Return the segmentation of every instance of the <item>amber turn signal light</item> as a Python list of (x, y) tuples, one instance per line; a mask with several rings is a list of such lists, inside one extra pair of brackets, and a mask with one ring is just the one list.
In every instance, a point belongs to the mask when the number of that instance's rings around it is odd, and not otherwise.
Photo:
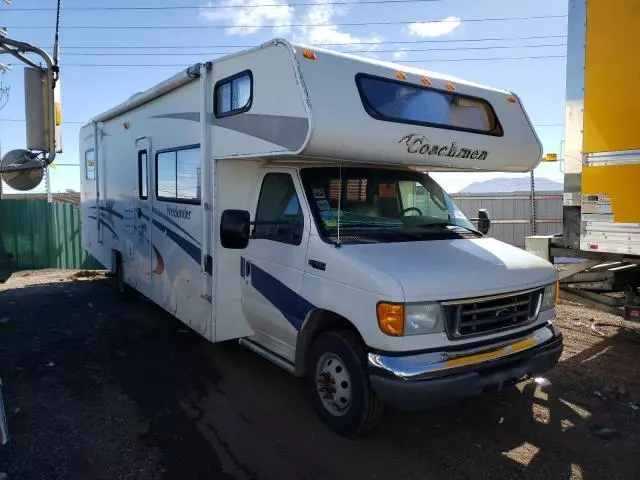
[(377, 306), (377, 318), (379, 327), (383, 333), (392, 336), (402, 336), (404, 332), (404, 304), (380, 302)]

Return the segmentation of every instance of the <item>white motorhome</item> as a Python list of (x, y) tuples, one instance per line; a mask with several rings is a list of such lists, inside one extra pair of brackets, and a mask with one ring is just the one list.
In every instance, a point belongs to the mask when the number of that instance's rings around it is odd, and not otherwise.
[(319, 417), (335, 432), (351, 436), (366, 432), (380, 419), (383, 404), (403, 409), (422, 409), (507, 386), (554, 367), (562, 351), (562, 335), (552, 324), (556, 299), (556, 269), (545, 260), (481, 234), (425, 170), (528, 171), (540, 161), (542, 147), (518, 98), (512, 93), (413, 68), (274, 40), (262, 46), (192, 67), (95, 118), (81, 129), (82, 236), (86, 249), (117, 275), (119, 291), (137, 290), (212, 342), (234, 339), (298, 376), (306, 376)]

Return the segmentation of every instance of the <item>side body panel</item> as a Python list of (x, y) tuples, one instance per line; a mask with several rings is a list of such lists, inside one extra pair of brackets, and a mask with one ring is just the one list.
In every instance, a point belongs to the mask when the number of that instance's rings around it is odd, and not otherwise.
[(246, 72), (250, 74), (252, 94), (246, 112), (227, 116), (214, 113), (212, 120), (213, 126), (213, 158), (230, 158), (294, 154), (299, 152), (307, 140), (311, 127), (311, 123), (292, 53), (288, 44), (275, 42), (263, 47), (243, 52), (214, 62), (213, 72), (214, 80), (214, 95), (218, 87), (227, 79)]
[[(197, 146), (200, 141), (200, 131), (198, 122), (172, 117), (172, 113), (188, 110), (197, 111), (199, 104), (199, 82), (191, 82), (152, 101), (98, 125), (100, 149), (97, 164), (98, 182), (82, 181), (83, 238), (88, 251), (113, 270), (114, 252), (120, 252), (124, 261), (127, 282), (165, 309), (209, 339), (214, 339), (210, 301), (202, 297), (201, 266), (202, 207), (198, 204), (159, 199), (157, 161), (159, 152)], [(138, 154), (142, 137), (148, 144), (148, 200), (139, 199), (139, 177)], [(145, 268), (135, 260), (143, 239), (150, 242), (150, 280), (145, 274)], [(96, 183), (101, 186), (100, 208), (96, 208), (94, 200)], [(96, 241), (99, 221), (103, 230), (102, 242)], [(81, 131), (81, 149), (90, 146), (82, 140), (89, 127)], [(147, 227), (140, 238), (143, 216), (147, 216)]]
[(635, 0), (614, 0), (607, 2), (588, 1), (586, 15), (586, 55), (584, 79), (584, 127), (581, 214), (582, 222), (581, 249), (623, 254), (640, 255), (640, 131), (635, 116), (640, 107), (640, 92), (637, 87), (637, 82), (640, 77), (640, 63), (635, 60), (640, 52), (640, 30), (636, 27), (640, 21), (640, 5)]

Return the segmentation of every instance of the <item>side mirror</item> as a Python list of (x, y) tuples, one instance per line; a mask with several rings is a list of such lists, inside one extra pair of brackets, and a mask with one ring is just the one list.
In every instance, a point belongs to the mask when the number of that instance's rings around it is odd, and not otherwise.
[(246, 248), (249, 242), (250, 228), (250, 216), (249, 212), (241, 210), (226, 210), (222, 212), (220, 224), (220, 240), (222, 247), (230, 249), (242, 249)]
[(487, 235), (490, 229), (491, 223), (487, 209), (478, 209), (478, 229), (483, 235)]

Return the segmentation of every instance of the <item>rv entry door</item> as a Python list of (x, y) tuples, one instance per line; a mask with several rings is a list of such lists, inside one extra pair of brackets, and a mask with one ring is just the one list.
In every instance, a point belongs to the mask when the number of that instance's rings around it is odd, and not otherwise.
[(150, 288), (152, 267), (152, 246), (151, 239), (152, 229), (150, 223), (152, 208), (151, 204), (152, 200), (149, 194), (150, 174), (151, 143), (148, 136), (136, 140), (137, 172), (137, 199), (133, 201), (136, 203), (133, 214), (134, 229), (133, 258), (136, 265), (134, 269), (137, 280), (138, 289), (144, 293)]

